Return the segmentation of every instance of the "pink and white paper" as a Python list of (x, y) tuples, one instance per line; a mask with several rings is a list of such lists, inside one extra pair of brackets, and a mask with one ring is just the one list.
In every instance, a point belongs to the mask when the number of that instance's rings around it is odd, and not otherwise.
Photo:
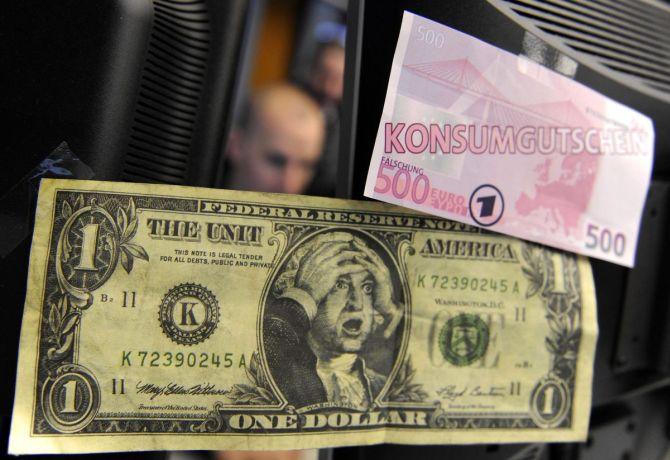
[(394, 58), (386, 98), (365, 188), (365, 196), (627, 266), (633, 266), (640, 221), (652, 169), (654, 136), (651, 119), (522, 56), (514, 55), (436, 22), (405, 12)]

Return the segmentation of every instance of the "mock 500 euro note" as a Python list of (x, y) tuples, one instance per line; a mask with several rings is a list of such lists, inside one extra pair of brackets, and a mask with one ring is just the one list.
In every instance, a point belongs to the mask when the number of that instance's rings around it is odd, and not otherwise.
[(392, 67), (386, 98), (366, 184), (365, 196), (628, 266), (633, 266), (641, 215), (649, 183), (653, 154), (654, 133), (651, 119), (522, 56), (513, 55), (463, 33), (405, 11)]

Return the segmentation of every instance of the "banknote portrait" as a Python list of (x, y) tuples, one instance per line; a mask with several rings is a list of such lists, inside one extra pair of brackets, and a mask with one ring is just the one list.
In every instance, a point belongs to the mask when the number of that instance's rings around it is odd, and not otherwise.
[(384, 385), (395, 360), (399, 344), (404, 302), (399, 273), (391, 255), (380, 243), (365, 232), (332, 230), (313, 235), (290, 249), (287, 257), (278, 270), (267, 297), (263, 317), (263, 345), (271, 376), (289, 404), (298, 407), (321, 403), (329, 403), (346, 407), (366, 408), (370, 406)]

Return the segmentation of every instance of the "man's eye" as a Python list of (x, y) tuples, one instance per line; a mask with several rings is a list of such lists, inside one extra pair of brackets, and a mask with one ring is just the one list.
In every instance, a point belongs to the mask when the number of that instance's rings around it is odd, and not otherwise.
[(372, 294), (373, 290), (373, 285), (371, 284), (367, 284), (363, 285), (363, 292), (366, 294)]
[(345, 282), (341, 280), (338, 280), (335, 285), (336, 289), (341, 289), (339, 290), (348, 289), (348, 284)]
[(266, 154), (265, 158), (268, 163), (272, 166), (276, 168), (285, 168), (288, 161), (286, 157), (282, 152), (276, 151), (271, 151)]

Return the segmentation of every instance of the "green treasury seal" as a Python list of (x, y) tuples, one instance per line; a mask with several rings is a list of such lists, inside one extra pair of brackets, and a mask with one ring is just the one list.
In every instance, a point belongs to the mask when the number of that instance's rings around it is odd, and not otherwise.
[(439, 343), (440, 349), (445, 359), (452, 364), (458, 366), (467, 366), (485, 355), (487, 349), (489, 338), (489, 333), (488, 326), (478, 315), (462, 313), (449, 319), (442, 328), (439, 337)]

